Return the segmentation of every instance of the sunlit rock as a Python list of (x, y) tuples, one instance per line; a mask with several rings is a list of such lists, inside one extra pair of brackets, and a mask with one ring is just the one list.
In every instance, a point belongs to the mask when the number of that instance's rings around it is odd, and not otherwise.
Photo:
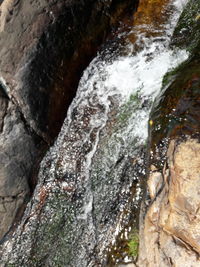
[(156, 196), (161, 188), (163, 183), (163, 178), (161, 173), (154, 171), (156, 172), (152, 172), (149, 176), (149, 178), (147, 182), (148, 186), (148, 190), (151, 198), (153, 200)]
[[(200, 95), (199, 90), (200, 79), (199, 58), (199, 32), (196, 17), (199, 12), (199, 2), (193, 1), (189, 1), (181, 17), (173, 37), (172, 45), (176, 45), (179, 47), (185, 47), (191, 53), (187, 61), (165, 75), (161, 92), (154, 103), (151, 118), (155, 123), (150, 130), (150, 141), (151, 153), (149, 154), (150, 164), (154, 164), (159, 171), (163, 176), (163, 185), (154, 199), (146, 197), (146, 199), (141, 210), (140, 241), (140, 254), (138, 262), (139, 266), (199, 266), (199, 250), (200, 246), (199, 235), (200, 230), (199, 223), (200, 216), (198, 207), (200, 203), (199, 195), (200, 185), (199, 175), (200, 159), (200, 152), (199, 137), (200, 127), (199, 120), (200, 116), (199, 99)], [(151, 185), (151, 172), (147, 183)]]
[(180, 266), (182, 264), (194, 266), (198, 266), (199, 261), (198, 256), (200, 246), (199, 237), (199, 231), (200, 233), (199, 222), (200, 218), (199, 207), (200, 202), (199, 195), (200, 186), (199, 177), (200, 155), (200, 146), (197, 140), (194, 139), (190, 139), (179, 144), (173, 141), (171, 141), (168, 152), (168, 170), (170, 171), (165, 174), (165, 184), (160, 193), (148, 209), (146, 216), (145, 214), (144, 229), (141, 242), (139, 266), (171, 266), (175, 265)]

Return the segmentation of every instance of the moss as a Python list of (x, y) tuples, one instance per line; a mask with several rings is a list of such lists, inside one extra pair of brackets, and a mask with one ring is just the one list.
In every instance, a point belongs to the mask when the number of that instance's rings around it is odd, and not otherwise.
[(120, 110), (119, 114), (117, 118), (118, 122), (118, 125), (119, 123), (121, 128), (122, 124), (126, 123), (133, 113), (138, 107), (141, 102), (141, 98), (139, 94), (139, 92), (134, 93), (136, 94), (131, 94), (131, 95), (128, 101), (123, 105), (122, 106)]
[(187, 64), (189, 60), (187, 60), (183, 62), (176, 67), (172, 69), (164, 75), (162, 82), (162, 89), (163, 87), (162, 92), (163, 90), (163, 89), (171, 83), (176, 79), (177, 74), (180, 74), (178, 73), (182, 71)]
[[(151, 119), (155, 122), (150, 128), (153, 144), (158, 144), (163, 137), (175, 136), (179, 131), (179, 134), (187, 133), (185, 125), (185, 120), (189, 121), (185, 110), (189, 101), (193, 103), (192, 99), (198, 99), (198, 89), (194, 93), (195, 85), (194, 88), (191, 84), (198, 83), (200, 75), (199, 59), (200, 37), (200, 1), (190, 0), (182, 13), (174, 32), (172, 40), (172, 45), (178, 47), (187, 49), (190, 53), (190, 58), (178, 66), (165, 74), (162, 83), (162, 89), (160, 94), (154, 102), (151, 114)], [(192, 121), (192, 128), (195, 129)]]
[(173, 44), (179, 47), (184, 48), (191, 52), (195, 50), (199, 47), (200, 43), (200, 21), (199, 17), (200, 13), (200, 1), (192, 0), (190, 0), (183, 11), (178, 23), (176, 27), (174, 32), (172, 44)]
[(51, 220), (46, 219), (39, 226), (35, 233), (33, 238), (37, 238), (37, 241), (32, 248), (31, 255), (29, 258), (29, 264), (32, 266), (41, 266), (45, 265), (46, 260), (50, 262), (55, 266), (64, 266), (71, 261), (71, 257), (70, 250), (72, 242), (70, 233), (73, 232), (73, 225), (74, 211), (70, 204), (67, 204), (67, 196), (63, 194), (55, 194), (46, 201), (46, 209), (50, 211), (53, 215), (52, 214)]
[(137, 230), (135, 229), (134, 229), (130, 236), (130, 240), (128, 242), (129, 252), (130, 256), (134, 257), (135, 259), (138, 255), (139, 243), (139, 235)]
[[(161, 94), (154, 103), (153, 110), (151, 113), (151, 119), (155, 122), (153, 126), (154, 131), (163, 133), (165, 135), (172, 127), (173, 121), (182, 122), (184, 118), (185, 111), (183, 112), (184, 107), (183, 102), (180, 106), (180, 99), (184, 99), (186, 105), (188, 102), (190, 100), (198, 98), (199, 92), (196, 88), (195, 83), (199, 84), (200, 71), (199, 62), (196, 58), (192, 58), (192, 59), (182, 66), (176, 69), (174, 74), (172, 74), (170, 74), (176, 76), (173, 81)], [(175, 111), (177, 107), (177, 104), (179, 108), (177, 112), (172, 112)], [(171, 77), (169, 72), (168, 76)], [(179, 110), (179, 114), (175, 114), (178, 112)]]

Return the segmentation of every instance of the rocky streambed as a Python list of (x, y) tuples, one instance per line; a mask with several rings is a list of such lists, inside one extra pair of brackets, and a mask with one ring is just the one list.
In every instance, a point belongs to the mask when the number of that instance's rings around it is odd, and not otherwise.
[[(125, 1), (42, 1), (4, 1), (1, 5), (1, 34), (0, 44), (2, 56), (0, 62), (1, 83), (0, 98), (1, 105), (0, 118), (1, 133), (0, 192), (2, 191), (0, 232), (1, 236), (0, 261), (1, 266), (120, 266), (127, 264), (142, 266), (198, 266), (199, 244), (198, 236), (199, 204), (198, 192), (199, 182), (199, 116), (198, 112), (199, 90), (198, 52), (199, 42), (199, 4), (195, 1)], [(55, 143), (50, 147), (61, 126), (67, 110), (67, 115)], [(47, 155), (42, 159), (47, 148)], [(37, 170), (40, 162), (39, 175)], [(180, 13), (184, 10), (179, 21)], [(96, 57), (91, 61), (97, 51)]]

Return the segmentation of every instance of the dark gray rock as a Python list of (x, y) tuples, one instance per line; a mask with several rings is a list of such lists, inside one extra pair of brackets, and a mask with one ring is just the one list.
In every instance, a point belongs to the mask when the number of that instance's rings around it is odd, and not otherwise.
[[(86, 0), (88, 1), (46, 0), (3, 0), (0, 7), (0, 223), (0, 240), (12, 228), (14, 222), (21, 214), (37, 182), (37, 169), (41, 158), (48, 146), (53, 141), (59, 130), (66, 114), (67, 108), (75, 94), (79, 78), (83, 70), (95, 53), (98, 46), (105, 37), (108, 31), (129, 4), (133, 6), (132, 1), (120, 1), (114, 0), (102, 1)], [(120, 4), (120, 12), (115, 8)]]
[[(62, 0), (58, 1), (52, 0), (26, 1), (4, 0), (1, 6), (0, 29), (0, 78), (9, 89), (9, 95), (19, 107), (28, 124), (33, 128), (35, 132), (47, 140), (52, 140), (57, 134), (61, 126), (66, 114), (67, 108), (75, 94), (80, 75), (95, 53), (97, 47), (105, 37), (108, 30), (112, 23), (116, 23), (118, 13), (115, 7), (124, 1), (108, 0), (109, 1), (79, 0), (70, 1)], [(126, 4), (122, 4), (121, 11), (133, 1), (128, 0)]]
[(25, 200), (29, 195), (30, 188), (29, 190), (28, 180), (31, 174), (32, 165), (38, 155), (38, 152), (33, 139), (32, 135), (26, 129), (23, 121), (22, 121), (20, 113), (17, 110), (13, 103), (4, 98), (0, 99), (4, 104), (2, 107), (6, 106), (6, 110), (4, 110), (4, 114), (2, 122), (2, 130), (0, 136), (0, 240), (8, 230), (9, 230), (16, 215)]

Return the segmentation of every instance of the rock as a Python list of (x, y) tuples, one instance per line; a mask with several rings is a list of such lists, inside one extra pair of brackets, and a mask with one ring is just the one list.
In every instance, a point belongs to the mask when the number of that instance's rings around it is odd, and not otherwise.
[[(200, 216), (199, 207), (200, 201), (199, 197), (200, 185), (199, 177), (200, 157), (200, 145), (197, 140), (192, 140), (188, 139), (185, 143), (182, 143), (175, 148), (173, 146), (173, 142), (170, 144), (172, 147), (174, 155), (169, 153), (168, 157), (170, 162), (169, 165), (171, 176), (171, 183), (169, 187), (169, 210), (165, 212), (169, 214), (169, 215), (166, 221), (163, 221), (163, 229), (167, 232), (174, 233), (174, 236), (185, 244), (186, 248), (192, 249), (198, 253), (200, 253), (200, 243), (199, 236), (200, 232), (199, 223)], [(169, 146), (169, 151), (171, 149)]]
[[(94, 55), (98, 47), (111, 27), (132, 1), (127, 1), (125, 5), (122, 1), (96, 1), (92, 0), (86, 1), (43, 0), (35, 1), (3, 0), (0, 7), (0, 160), (0, 241), (12, 227), (14, 222), (20, 218), (37, 182), (37, 174), (40, 161), (50, 144), (58, 133), (65, 116), (68, 106), (75, 94), (77, 85), (82, 71)], [(121, 5), (121, 11), (116, 13), (116, 6)]]
[(8, 232), (13, 222), (19, 211), (19, 210), (30, 196), (30, 190), (29, 183), (32, 175), (31, 173), (33, 165), (39, 155), (38, 150), (36, 147), (33, 136), (26, 128), (20, 114), (12, 103), (6, 98), (1, 98), (1, 101), (5, 104), (1, 106), (2, 121), (2, 125), (0, 137), (0, 207), (0, 240)]
[(186, 266), (198, 266), (199, 262), (200, 243), (199, 240), (200, 229), (199, 225), (200, 215), (199, 209), (200, 201), (199, 197), (200, 183), (199, 178), (200, 156), (200, 145), (198, 141), (194, 139), (188, 139), (188, 140), (179, 144), (172, 140), (169, 147), (168, 154), (168, 170), (170, 171), (165, 173), (165, 185), (161, 192), (151, 205), (148, 208), (148, 210), (145, 216), (144, 225), (143, 240), (140, 246), (140, 251), (139, 266), (182, 266), (183, 264)]
[(147, 182), (148, 188), (149, 193), (152, 200), (154, 199), (159, 192), (162, 186), (163, 182), (163, 178), (161, 173), (159, 172), (152, 172), (149, 176), (149, 178)]
[[(121, 1), (96, 1), (92, 0), (86, 1), (45, 0), (33, 1), (4, 0), (1, 6), (0, 28), (0, 77), (3, 84), (7, 87), (10, 97), (20, 109), (29, 126), (39, 135), (50, 142), (58, 133), (65, 117), (68, 106), (75, 95), (79, 79), (82, 72), (96, 52), (97, 48), (102, 41), (112, 24), (116, 23), (116, 20), (127, 6), (134, 6), (130, 0), (125, 4)], [(120, 12), (116, 11), (117, 5), (122, 5)]]
[[(171, 72), (166, 74), (163, 83), (163, 90), (160, 95), (156, 100), (153, 107), (151, 118), (155, 123), (151, 128), (150, 139), (149, 168), (152, 164), (157, 168), (150, 172), (148, 179), (148, 185), (150, 185), (150, 199), (147, 193), (142, 206), (140, 220), (140, 244), (138, 266), (167, 266), (199, 266), (200, 241), (199, 236), (200, 230), (199, 223), (200, 215), (199, 210), (200, 200), (199, 196), (200, 184), (199, 176), (200, 158), (200, 143), (199, 145), (200, 120), (199, 91), (200, 79), (199, 56), (200, 38), (198, 26), (198, 21), (194, 19), (198, 14), (200, 6), (196, 1), (191, 0), (186, 7), (175, 31), (172, 44), (181, 47), (187, 48), (191, 53), (189, 59)], [(156, 190), (158, 172), (163, 177), (163, 185)], [(155, 171), (157, 172), (156, 177), (151, 178)]]
[[(114, 237), (118, 222), (121, 218), (122, 210), (125, 204), (128, 208), (135, 208), (135, 202), (131, 201), (127, 202), (127, 198), (136, 191), (137, 176), (134, 172), (134, 164), (137, 164), (142, 177), (143, 170), (139, 165), (143, 165), (142, 159), (133, 160), (136, 147), (127, 148), (126, 144), (122, 138), (116, 142), (117, 134), (125, 127), (132, 112), (116, 123), (116, 115), (119, 104), (118, 96), (108, 97), (108, 105), (95, 95), (95, 81), (92, 85), (91, 96), (75, 99), (57, 140), (42, 162), (37, 185), (32, 198), (28, 204), (23, 217), (13, 235), (7, 236), (0, 250), (0, 263), (3, 267), (7, 265), (32, 266), (100, 266), (106, 264), (106, 250)], [(121, 111), (123, 116), (135, 104), (133, 98)], [(95, 153), (97, 145), (101, 148)], [(140, 108), (143, 109), (143, 103), (140, 103)], [(135, 141), (135, 136), (133, 141), (129, 137), (129, 142)], [(104, 2), (100, 1), (99, 6)], [(122, 142), (123, 146), (118, 145)]]
[[(79, 266), (83, 267), (90, 266), (106, 266), (108, 249), (119, 230), (119, 225), (126, 222), (138, 203), (139, 197), (132, 201), (132, 195), (137, 192), (138, 182), (137, 177), (144, 175), (144, 167), (143, 157), (133, 160), (136, 150), (141, 151), (141, 142), (130, 146), (135, 140), (135, 136), (128, 137), (127, 145), (122, 138), (115, 139), (126, 131), (126, 127), (132, 113), (121, 120), (116, 118), (119, 107), (119, 101), (117, 96), (109, 96), (106, 102), (96, 96), (95, 84), (89, 80), (83, 80), (67, 116), (57, 140), (44, 159), (41, 164), (38, 183), (32, 199), (27, 208), (20, 224), (11, 238), (1, 246), (0, 255), (0, 262), (3, 266), (9, 264), (17, 264), (23, 266)], [(128, 109), (135, 104), (136, 99), (132, 99), (121, 108), (121, 115)], [(142, 101), (137, 108), (143, 109)], [(84, 93), (88, 89), (87, 95)], [(94, 65), (90, 68), (93, 70)]]

